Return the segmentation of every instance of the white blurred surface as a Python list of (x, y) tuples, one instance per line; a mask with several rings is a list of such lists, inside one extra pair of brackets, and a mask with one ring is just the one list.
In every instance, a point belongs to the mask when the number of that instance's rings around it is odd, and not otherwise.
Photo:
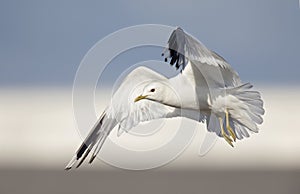
[[(73, 114), (71, 89), (57, 88), (1, 88), (0, 94), (0, 167), (30, 167), (41, 168), (46, 167), (63, 168), (75, 152), (82, 140), (77, 130)], [(264, 116), (264, 123), (260, 127), (261, 131), (257, 134), (251, 134), (250, 138), (237, 142), (232, 149), (224, 140), (219, 139), (213, 149), (204, 157), (199, 157), (198, 154), (199, 147), (206, 131), (204, 124), (199, 124), (197, 133), (191, 144), (181, 156), (162, 168), (195, 168), (199, 169), (204, 168), (263, 168), (300, 169), (300, 129), (299, 125), (300, 113), (300, 92), (299, 88), (279, 86), (279, 88), (263, 87), (258, 87), (262, 94), (265, 104), (266, 113)], [(96, 104), (98, 114), (103, 110), (109, 100), (109, 92), (105, 91), (100, 91), (103, 95), (103, 100), (99, 100), (100, 104)], [(110, 136), (115, 141), (124, 141), (128, 142), (130, 138), (130, 134), (124, 134), (119, 138), (116, 137), (116, 133), (112, 132)], [(112, 168), (98, 160), (92, 166), (84, 164), (84, 168)], [(155, 134), (159, 139), (159, 134), (172, 134), (171, 128), (166, 128)], [(168, 126), (172, 127), (177, 122), (172, 119), (166, 121)], [(163, 138), (157, 140), (163, 143)]]

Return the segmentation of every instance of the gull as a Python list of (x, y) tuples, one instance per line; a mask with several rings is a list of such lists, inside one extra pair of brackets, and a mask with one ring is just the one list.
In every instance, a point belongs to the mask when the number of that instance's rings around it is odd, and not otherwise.
[(195, 38), (188, 34), (178, 26), (171, 34), (166, 47), (162, 54), (165, 58), (165, 62), (169, 61), (170, 65), (175, 67), (180, 72), (174, 77), (168, 78), (146, 67), (140, 66), (129, 73), (124, 79), (122, 83), (113, 95), (111, 101), (97, 121), (65, 169), (68, 170), (74, 166), (79, 167), (93, 149), (89, 162), (92, 163), (112, 130), (117, 127), (118, 135), (128, 131), (132, 128), (143, 122), (161, 118), (184, 117), (191, 119), (197, 122), (205, 122), (209, 132), (213, 133), (222, 138), (232, 147), (234, 142), (250, 136), (250, 132), (257, 133), (259, 130), (257, 125), (262, 124), (263, 120), (262, 116), (265, 112), (260, 93), (252, 89), (253, 86), (249, 83), (242, 83), (240, 78), (227, 61), (215, 52), (210, 50)]

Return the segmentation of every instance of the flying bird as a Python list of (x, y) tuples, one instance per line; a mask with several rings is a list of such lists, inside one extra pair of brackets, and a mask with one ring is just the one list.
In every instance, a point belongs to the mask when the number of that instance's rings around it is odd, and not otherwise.
[(142, 122), (161, 118), (182, 117), (186, 117), (194, 120), (197, 122), (205, 122), (208, 131), (214, 133), (221, 138), (223, 138), (231, 147), (237, 139), (241, 140), (245, 137), (250, 137), (249, 132), (259, 132), (257, 124), (262, 124), (264, 111), (263, 104), (260, 93), (252, 89), (251, 83), (242, 83), (240, 78), (227, 61), (215, 52), (210, 50), (199, 41), (178, 27), (172, 32), (165, 49), (161, 55), (165, 57), (165, 61), (180, 71), (175, 77), (168, 78), (146, 67), (141, 66), (135, 69), (126, 76), (121, 84), (114, 94), (110, 103), (106, 108), (65, 169), (68, 170), (74, 166), (79, 167), (89, 154), (93, 151), (90, 158), (89, 163), (93, 162), (111, 131), (117, 126), (118, 135), (128, 131), (135, 126)]

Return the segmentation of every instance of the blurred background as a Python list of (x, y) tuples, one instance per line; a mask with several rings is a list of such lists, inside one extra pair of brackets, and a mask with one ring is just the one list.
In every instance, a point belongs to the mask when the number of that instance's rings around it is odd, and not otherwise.
[[(299, 62), (300, 28), (300, 9), (298, 0), (233, 0), (139, 1), (135, 0), (123, 1), (34, 1), (0, 0), (0, 167), (0, 193), (173, 193), (277, 193), (300, 193), (300, 129), (299, 125), (300, 111), (300, 66)], [(264, 99), (266, 112), (260, 133), (240, 142), (232, 149), (224, 140), (218, 140), (214, 148), (204, 157), (198, 157), (197, 152), (206, 130), (203, 124), (199, 125), (199, 130), (188, 148), (177, 158), (169, 164), (156, 169), (145, 171), (129, 171), (110, 166), (98, 159), (93, 165), (84, 164), (79, 170), (67, 172), (63, 170), (82, 140), (74, 119), (72, 104), (72, 85), (81, 60), (92, 46), (106, 36), (122, 28), (134, 25), (150, 23), (179, 26), (200, 40), (209, 48), (219, 53), (237, 70), (243, 81), (253, 83)], [(114, 60), (99, 81), (98, 85), (99, 97), (96, 108), (98, 113), (102, 112), (110, 97), (110, 90), (119, 74), (131, 65), (144, 60), (163, 60), (160, 55), (162, 48), (148, 47), (133, 49), (120, 55)], [(174, 69), (168, 68), (169, 74), (176, 73)], [(166, 34), (166, 42), (170, 35)]]

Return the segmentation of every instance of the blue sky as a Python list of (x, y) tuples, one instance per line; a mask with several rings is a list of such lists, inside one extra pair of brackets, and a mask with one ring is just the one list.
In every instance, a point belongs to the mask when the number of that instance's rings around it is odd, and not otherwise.
[[(299, 2), (295, 0), (207, 0), (194, 1), (192, 0), (152, 1), (73, 1), (69, 0), (53, 1), (26, 0), (28, 1), (0, 0), (0, 86), (49, 86), (72, 85), (76, 71), (83, 57), (95, 43), (109, 34), (124, 27), (140, 24), (162, 24), (174, 26), (180, 26), (203, 42), (206, 46), (222, 55), (239, 73), (243, 80), (258, 83), (274, 84), (272, 83), (295, 84), (300, 83), (300, 64), (299, 60), (300, 52), (300, 13)], [(113, 61), (115, 69), (120, 65), (128, 66), (144, 59), (160, 60), (160, 48), (145, 48), (143, 49), (135, 49), (123, 54)], [(105, 84), (113, 82), (113, 76), (108, 76), (102, 80)]]

